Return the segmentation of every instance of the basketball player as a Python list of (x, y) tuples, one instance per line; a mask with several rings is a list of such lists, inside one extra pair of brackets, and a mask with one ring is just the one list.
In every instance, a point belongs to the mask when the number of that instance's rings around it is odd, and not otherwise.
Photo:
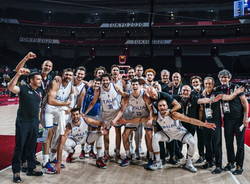
[(76, 71), (76, 76), (74, 78), (73, 86), (75, 87), (75, 95), (76, 95), (74, 99), (75, 99), (75, 105), (73, 105), (80, 108), (82, 107), (82, 103), (86, 92), (85, 84), (84, 80), (86, 71), (85, 67), (81, 66), (82, 67), (78, 67)]
[(59, 146), (58, 153), (58, 162), (56, 165), (56, 169), (57, 173), (60, 173), (61, 168), (62, 156), (62, 150), (64, 149), (68, 154), (66, 161), (66, 162), (70, 163), (74, 160), (73, 159), (72, 157), (75, 151), (75, 147), (78, 145), (87, 143), (89, 144), (96, 141), (97, 147), (97, 156), (98, 158), (96, 162), (96, 166), (100, 168), (106, 168), (106, 164), (102, 162), (101, 152), (102, 146), (102, 142), (98, 141), (98, 139), (100, 136), (101, 132), (99, 131), (88, 131), (88, 125), (90, 124), (96, 126), (104, 126), (104, 122), (99, 121), (93, 119), (86, 116), (82, 117), (82, 115), (80, 112), (80, 108), (74, 108), (72, 109), (71, 110), (71, 118), (72, 120), (66, 125), (66, 129), (64, 135), (63, 135)]
[[(111, 68), (111, 72), (112, 78), (111, 82), (117, 86), (121, 89), (124, 90), (126, 86), (126, 84), (125, 80), (122, 80), (120, 76), (120, 70), (118, 65), (112, 65)], [(115, 153), (115, 158), (116, 160), (120, 165), (121, 161), (120, 151), (121, 141), (121, 125), (114, 125), (115, 129), (115, 136), (116, 134), (115, 140), (116, 144)], [(120, 98), (119, 100), (121, 100)], [(120, 97), (121, 99), (121, 96)]]
[[(154, 170), (160, 169), (162, 168), (162, 164), (160, 158), (160, 151), (159, 142), (162, 141), (180, 140), (183, 143), (188, 144), (188, 148), (187, 159), (186, 163), (183, 167), (192, 172), (197, 172), (197, 169), (193, 166), (192, 162), (192, 158), (194, 154), (195, 148), (195, 142), (194, 138), (182, 125), (178, 120), (189, 123), (194, 125), (201, 126), (212, 129), (216, 128), (215, 124), (211, 123), (205, 123), (193, 118), (191, 118), (177, 112), (175, 112), (171, 113), (168, 108), (167, 101), (163, 99), (159, 101), (157, 106), (159, 111), (157, 115), (154, 115), (154, 119), (156, 122), (156, 127), (157, 125), (159, 127), (159, 131), (154, 134), (153, 139), (153, 148), (156, 159), (156, 162), (150, 166), (149, 165), (149, 169)], [(126, 122), (132, 123), (145, 121), (149, 118), (135, 118), (137, 119), (132, 119)], [(122, 122), (126, 121), (127, 120), (122, 120)]]
[[(143, 91), (138, 79), (132, 79), (131, 82), (132, 87), (132, 91), (129, 95), (129, 96), (124, 99), (124, 106), (121, 110), (124, 115), (125, 118), (135, 118), (152, 116), (152, 112), (151, 101), (149, 97)], [(137, 128), (138, 126), (134, 124), (127, 124), (123, 133), (123, 141), (124, 147), (126, 154), (126, 158), (121, 162), (120, 166), (124, 167), (129, 165), (131, 158), (129, 147), (129, 137), (133, 131), (133, 130)], [(149, 152), (151, 160), (152, 159), (153, 160), (152, 139), (152, 129), (151, 125), (150, 125), (145, 124), (145, 128), (146, 136), (145, 134), (147, 148)], [(114, 118), (113, 123), (115, 123), (121, 116), (120, 112), (115, 119)]]
[[(48, 133), (45, 144), (44, 145), (43, 166), (45, 173), (52, 174), (56, 173), (55, 169), (52, 166), (49, 162), (49, 154), (50, 144), (51, 146), (51, 157), (55, 156), (57, 146), (57, 142), (60, 138), (60, 135), (64, 135), (64, 131), (66, 122), (66, 110), (68, 113), (69, 109), (69, 105), (72, 109), (73, 105), (74, 97), (74, 91), (72, 85), (73, 71), (70, 69), (65, 69), (63, 73), (63, 76), (61, 81), (53, 80), (51, 86), (48, 90), (47, 98), (44, 99), (48, 101), (43, 102), (46, 103), (44, 109), (44, 119), (45, 127), (48, 131)], [(54, 124), (58, 124), (58, 126), (54, 131), (53, 129)], [(52, 138), (54, 139), (53, 142), (52, 142)], [(51, 158), (51, 162), (53, 159)]]
[(100, 88), (95, 91), (94, 97), (86, 111), (85, 114), (88, 114), (90, 110), (94, 107), (95, 103), (100, 99), (101, 105), (101, 120), (105, 122), (107, 125), (107, 133), (104, 137), (104, 144), (105, 148), (104, 159), (105, 162), (109, 160), (110, 160), (109, 151), (109, 132), (111, 121), (115, 118), (121, 107), (121, 96), (126, 97), (128, 93), (123, 92), (118, 86), (112, 83), (111, 82), (111, 76), (108, 74), (103, 74), (101, 77), (102, 84)]

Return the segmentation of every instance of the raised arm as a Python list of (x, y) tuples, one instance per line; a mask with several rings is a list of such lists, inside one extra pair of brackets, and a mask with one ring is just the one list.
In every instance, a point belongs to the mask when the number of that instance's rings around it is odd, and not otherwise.
[(176, 120), (180, 120), (180, 121), (192, 124), (198, 126), (202, 126), (208, 128), (214, 129), (216, 126), (215, 124), (211, 123), (206, 123), (201, 121), (197, 119), (191, 118), (182, 114), (177, 112), (173, 112), (171, 115), (172, 118)]
[(245, 88), (244, 87), (240, 87), (236, 89), (233, 93), (229, 95), (225, 94), (223, 94), (221, 99), (224, 101), (228, 101), (232, 100), (236, 97), (238, 96), (236, 95), (240, 95), (239, 94), (244, 92)]
[(18, 64), (15, 69), (16, 72), (20, 70), (20, 69), (24, 67), (24, 66), (28, 60), (33, 59), (37, 57), (35, 53), (31, 52), (28, 52), (28, 53)]
[(8, 90), (15, 94), (18, 94), (20, 91), (20, 89), (17, 85), (18, 80), (22, 74), (23, 75), (30, 73), (29, 72), (29, 70), (24, 68), (19, 69), (18, 71), (8, 84), (7, 89), (8, 87)]

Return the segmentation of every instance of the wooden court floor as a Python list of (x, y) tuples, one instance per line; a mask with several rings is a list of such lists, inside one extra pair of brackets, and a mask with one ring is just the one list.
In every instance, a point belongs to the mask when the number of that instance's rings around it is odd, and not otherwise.
[[(123, 168), (114, 162), (110, 162), (107, 169), (100, 169), (95, 166), (95, 160), (87, 158), (82, 160), (76, 159), (74, 163), (66, 164), (66, 168), (62, 170), (61, 175), (48, 175), (46, 174), (40, 177), (29, 177), (22, 173), (21, 176), (25, 184), (82, 184), (86, 183), (91, 184), (194, 184), (198, 183), (205, 184), (246, 184), (250, 183), (250, 148), (245, 145), (245, 155), (244, 170), (243, 174), (239, 176), (235, 176), (228, 172), (223, 172), (218, 175), (214, 175), (209, 172), (213, 169), (207, 170), (200, 169), (197, 164), (198, 172), (194, 174), (181, 168), (181, 165), (174, 166), (166, 164), (163, 169), (156, 171), (148, 171), (143, 168), (143, 162)], [(15, 131), (15, 120), (17, 107), (15, 104), (10, 106), (4, 106), (0, 107), (0, 135), (14, 135)], [(11, 167), (8, 167), (0, 172), (0, 184), (7, 184), (12, 183), (12, 176)], [(110, 150), (112, 155), (114, 148), (114, 130), (112, 129), (110, 137)], [(224, 142), (223, 138), (223, 165), (226, 165), (226, 155)], [(79, 146), (74, 156), (79, 156), (80, 148)], [(40, 162), (42, 159), (41, 152), (37, 155)], [(196, 160), (198, 156), (196, 152), (194, 160)], [(145, 152), (145, 142), (143, 142), (143, 147)], [(122, 148), (122, 154), (124, 154), (124, 150)]]

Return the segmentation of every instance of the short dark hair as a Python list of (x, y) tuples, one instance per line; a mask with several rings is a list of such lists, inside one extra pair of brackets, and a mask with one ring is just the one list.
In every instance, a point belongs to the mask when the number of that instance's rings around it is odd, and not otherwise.
[(192, 83), (192, 80), (197, 79), (201, 82), (202, 82), (202, 78), (199, 76), (192, 76), (190, 79), (190, 83)]
[(97, 81), (101, 81), (101, 78), (98, 78), (96, 77), (92, 80)]
[(101, 77), (101, 81), (104, 77), (108, 77), (110, 81), (111, 79), (111, 75), (107, 73), (103, 74)]
[(101, 66), (100, 66), (96, 68), (95, 68), (94, 72), (94, 76), (96, 76), (98, 70), (103, 70), (105, 74), (106, 72), (107, 74), (107, 71), (105, 67)]
[(138, 68), (143, 68), (143, 66), (139, 64), (140, 65), (136, 65), (135, 69)]
[(73, 72), (73, 69), (71, 68), (67, 68), (63, 70), (63, 74), (66, 72)]
[(79, 114), (81, 109), (77, 107), (78, 108), (72, 108), (70, 112), (73, 113), (73, 112), (77, 112), (78, 110)]
[(114, 68), (118, 68), (120, 71), (119, 65), (114, 64), (111, 66), (111, 70)]
[(131, 81), (131, 83), (133, 83), (138, 82), (139, 84), (139, 79), (135, 78), (134, 77)]
[(42, 75), (38, 72), (33, 72), (29, 74), (28, 76), (28, 80), (29, 82), (32, 78), (33, 80), (36, 75)]
[(83, 66), (79, 66), (76, 71), (81, 70), (85, 72), (86, 72), (86, 68)]

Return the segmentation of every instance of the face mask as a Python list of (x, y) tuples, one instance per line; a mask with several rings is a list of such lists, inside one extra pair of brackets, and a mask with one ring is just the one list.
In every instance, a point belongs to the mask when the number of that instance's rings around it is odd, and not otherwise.
[(201, 88), (199, 84), (198, 86), (194, 86), (192, 87), (196, 90), (200, 90)]

